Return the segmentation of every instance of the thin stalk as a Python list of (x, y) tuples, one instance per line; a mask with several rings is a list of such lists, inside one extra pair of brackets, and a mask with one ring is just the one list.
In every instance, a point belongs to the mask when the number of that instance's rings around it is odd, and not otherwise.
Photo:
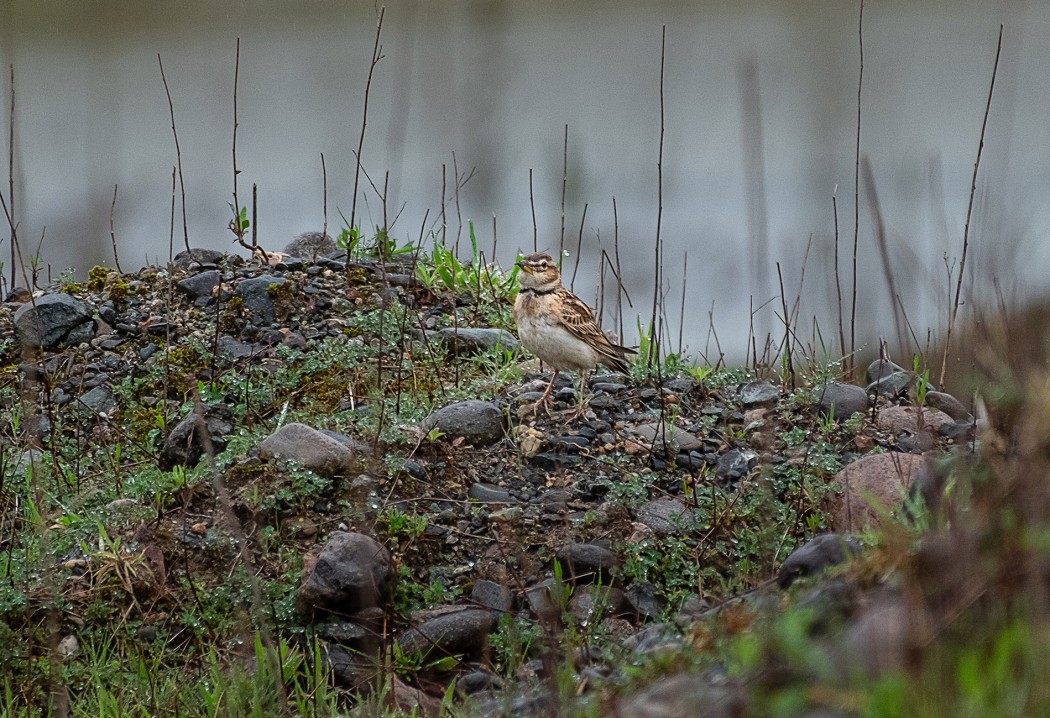
[(945, 375), (947, 358), (951, 337), (961, 300), (961, 289), (968, 252), (969, 238), (978, 172), (985, 142), (985, 137), (1002, 45), (1003, 25), (1000, 24), (997, 47), (990, 84), (983, 117), (977, 154), (971, 179), (971, 184), (964, 230), (963, 243), (952, 308), (947, 330), (939, 382), (943, 384)]
[(186, 211), (185, 185), (184, 180), (181, 158), (181, 150), (176, 128), (172, 97), (170, 91), (165, 75), (160, 52), (157, 57), (163, 84), (169, 106), (169, 111), (177, 158), (178, 175), (181, 193), (182, 217), (184, 242), (186, 251), (190, 252), (190, 246), (188, 238), (188, 223)]

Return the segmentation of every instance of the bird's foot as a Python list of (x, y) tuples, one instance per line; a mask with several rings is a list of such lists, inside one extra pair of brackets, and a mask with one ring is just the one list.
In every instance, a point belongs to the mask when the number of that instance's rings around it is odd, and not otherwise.
[(545, 395), (530, 405), (525, 415), (539, 415), (541, 411), (546, 414), (550, 415), (553, 410), (553, 401), (549, 395)]

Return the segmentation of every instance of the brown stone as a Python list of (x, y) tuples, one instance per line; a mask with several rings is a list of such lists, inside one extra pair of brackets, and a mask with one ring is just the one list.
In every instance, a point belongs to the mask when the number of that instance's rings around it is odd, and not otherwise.
[(877, 418), (877, 425), (885, 431), (896, 434), (902, 431), (907, 431), (914, 434), (924, 431), (931, 433), (937, 433), (943, 425), (955, 423), (953, 419), (943, 412), (936, 409), (925, 408), (921, 409), (915, 406), (889, 406), (879, 411)]
[(834, 480), (843, 490), (829, 498), (829, 512), (831, 516), (831, 531), (854, 532), (868, 527), (877, 528), (880, 522), (879, 512), (897, 510), (910, 487), (924, 467), (927, 460), (921, 456), (896, 452), (865, 456), (846, 466), (836, 476)]

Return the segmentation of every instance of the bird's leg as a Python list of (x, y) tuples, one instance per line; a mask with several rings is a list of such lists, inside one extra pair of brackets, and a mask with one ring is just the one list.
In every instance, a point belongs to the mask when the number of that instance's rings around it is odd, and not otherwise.
[(542, 406), (549, 414), (553, 407), (553, 403), (550, 397), (555, 381), (559, 373), (559, 370), (555, 369), (551, 379), (541, 397), (532, 405), (532, 411), (535, 412)]
[(587, 405), (585, 399), (585, 389), (588, 376), (588, 372), (584, 370), (581, 370), (579, 401), (577, 409), (571, 418), (578, 419), (583, 418)]

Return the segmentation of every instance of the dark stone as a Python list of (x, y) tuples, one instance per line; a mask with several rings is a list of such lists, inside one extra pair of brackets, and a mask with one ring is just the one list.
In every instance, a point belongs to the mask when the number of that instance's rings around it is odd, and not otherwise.
[(751, 406), (769, 403), (778, 399), (781, 393), (779, 389), (770, 382), (766, 381), (757, 381), (744, 384), (738, 389), (738, 397), (741, 403), (745, 406)]
[(283, 426), (261, 442), (258, 448), (260, 458), (267, 461), (279, 457), (297, 462), (301, 466), (326, 477), (347, 476), (362, 471), (365, 467), (361, 455), (352, 448), (321, 432), (302, 423), (291, 423)]
[(396, 578), (390, 552), (372, 538), (363, 534), (337, 531), (330, 536), (296, 596), (296, 606), (300, 613), (308, 617), (316, 610), (326, 611), (343, 616), (367, 609), (384, 605), (390, 598)]
[(487, 608), (502, 614), (510, 611), (513, 605), (513, 597), (509, 588), (492, 581), (481, 579), (476, 582), (471, 593), (471, 601), (480, 607)]
[(183, 268), (188, 267), (195, 263), (202, 265), (214, 265), (220, 262), (224, 258), (224, 253), (219, 251), (205, 248), (190, 248), (192, 249), (179, 252), (173, 259), (173, 265), (178, 268)]
[(757, 458), (754, 452), (737, 449), (732, 449), (719, 456), (716, 469), (716, 477), (723, 480), (732, 482), (744, 478), (755, 465)]
[(468, 493), (469, 497), (483, 503), (510, 503), (515, 502), (514, 497), (508, 492), (498, 487), (478, 482), (472, 485)]
[(579, 455), (553, 452), (542, 452), (531, 458), (531, 463), (538, 468), (547, 471), (555, 471), (562, 468), (578, 466), (582, 463), (582, 459)]
[(38, 347), (53, 349), (63, 344), (75, 345), (85, 341), (89, 341), (94, 334), (94, 326), (92, 319), (93, 311), (89, 304), (64, 293), (57, 293), (39, 297), (33, 302), (23, 304), (13, 315), (16, 336), (23, 349)]
[(871, 384), (894, 373), (901, 372), (906, 372), (905, 368), (891, 361), (879, 358), (870, 363), (867, 369), (866, 374), (868, 384)]
[(493, 349), (505, 349), (511, 351), (517, 350), (518, 341), (514, 335), (504, 329), (486, 328), (456, 327), (446, 327), (435, 332), (436, 337), (459, 353), (465, 354), (482, 352)]
[(95, 387), (83, 394), (80, 398), (80, 403), (93, 412), (100, 414), (108, 414), (117, 408), (118, 405), (112, 389), (107, 385), (103, 384)]
[(621, 613), (624, 602), (624, 592), (614, 586), (590, 584), (592, 585), (577, 586), (570, 598), (569, 609), (576, 621), (578, 626), (584, 627), (600, 622), (602, 618), (615, 615)]
[(967, 409), (956, 397), (946, 393), (935, 391), (927, 391), (925, 398), (927, 406), (942, 411), (957, 422), (969, 422), (972, 418), (970, 413)]
[[(192, 411), (172, 429), (159, 453), (158, 464), (164, 470), (170, 470), (175, 466), (194, 467), (206, 451), (206, 441), (198, 429), (201, 418), (196, 411)], [(233, 433), (234, 426), (232, 413), (228, 407), (223, 404), (214, 404), (203, 408), (203, 423), (211, 449), (217, 454), (226, 448), (226, 437)]]
[(874, 393), (881, 397), (894, 398), (907, 392), (916, 381), (916, 377), (912, 372), (906, 371), (899, 371), (880, 378), (869, 384), (866, 390), (869, 393)]
[(560, 585), (554, 578), (548, 578), (542, 582), (526, 589), (525, 596), (528, 606), (532, 612), (540, 621), (548, 623), (560, 621), (561, 611), (564, 606), (565, 596), (556, 594), (559, 590), (563, 590), (566, 586)]
[(428, 478), (426, 471), (422, 465), (415, 461), (407, 458), (402, 465), (402, 469), (410, 476), (415, 479), (422, 481)]
[(938, 430), (939, 434), (956, 442), (972, 440), (975, 430), (975, 422), (968, 420), (966, 421), (961, 421), (951, 424), (942, 425)]
[(560, 448), (573, 453), (578, 453), (589, 446), (592, 440), (587, 437), (578, 435), (558, 436), (551, 441), (551, 445), (556, 448)]
[(649, 687), (621, 700), (616, 708), (615, 714), (624, 718), (668, 718), (680, 716), (702, 716), (706, 718), (739, 718), (747, 713), (742, 691), (720, 678), (709, 678), (693, 673), (681, 673), (659, 679)]
[(710, 610), (710, 606), (706, 600), (697, 595), (692, 595), (687, 598), (680, 607), (675, 619), (678, 624), (687, 626)]
[(650, 654), (665, 650), (679, 653), (682, 644), (681, 631), (675, 623), (654, 623), (646, 626), (637, 632), (623, 640), (621, 644), (626, 650), (640, 654)]
[(275, 319), (275, 308), (273, 299), (270, 293), (270, 287), (287, 283), (286, 279), (279, 278), (268, 275), (263, 275), (249, 279), (245, 279), (238, 283), (235, 294), (242, 298), (245, 310), (259, 323), (266, 325), (273, 323)]
[(356, 623), (348, 621), (336, 621), (322, 624), (318, 629), (318, 635), (325, 639), (333, 641), (342, 645), (350, 646), (368, 638), (370, 632), (364, 627)]
[(221, 281), (221, 273), (217, 270), (211, 270), (198, 273), (180, 280), (176, 285), (176, 289), (185, 294), (193, 300), (200, 298), (212, 298), (215, 288), (218, 287)]
[(317, 257), (330, 257), (339, 251), (338, 242), (329, 235), (319, 232), (306, 232), (296, 236), (286, 245), (283, 251), (290, 256), (312, 261), (316, 261)]
[(459, 677), (456, 682), (456, 690), (461, 695), (472, 695), (480, 692), (490, 690), (498, 690), (502, 688), (503, 684), (502, 680), (496, 675), (482, 671), (473, 671)]
[(495, 626), (498, 617), (490, 610), (467, 607), (449, 607), (445, 609), (438, 609), (438, 614), (425, 619), (418, 625), (402, 634), (397, 641), (402, 654), (408, 656), (421, 654), (431, 659), (435, 659), (454, 654), (466, 654), (472, 656), (479, 656), (485, 647), (488, 635)]
[(562, 564), (567, 578), (577, 583), (599, 583), (607, 585), (613, 581), (619, 565), (619, 561), (616, 555), (609, 549), (592, 543), (570, 543), (558, 550), (556, 556), (558, 561)]
[(434, 412), (425, 419), (422, 425), (425, 434), (437, 428), (448, 441), (462, 436), (467, 443), (479, 446), (486, 446), (497, 442), (504, 437), (503, 415), (499, 407), (492, 402), (480, 400), (467, 400), (448, 405)]
[(601, 391), (611, 394), (615, 394), (625, 390), (629, 387), (621, 383), (603, 381), (601, 382), (597, 382), (591, 385), (592, 390), (596, 392)]
[(218, 339), (216, 343), (216, 348), (219, 355), (228, 360), (233, 361), (248, 358), (258, 354), (263, 348), (255, 345), (242, 342), (223, 333)]
[(655, 585), (647, 582), (638, 582), (631, 585), (625, 592), (625, 599), (627, 604), (637, 620), (644, 621), (656, 618), (663, 614), (665, 607), (665, 603)]
[(849, 535), (831, 533), (817, 536), (794, 550), (787, 558), (782, 566), (778, 576), (779, 585), (783, 588), (790, 586), (797, 578), (819, 574), (827, 568), (841, 563), (859, 551), (859, 544)]
[(823, 387), (820, 393), (818, 413), (823, 417), (831, 417), (840, 421), (850, 418), (854, 413), (867, 411), (870, 403), (870, 397), (864, 388), (850, 384), (838, 383), (829, 383)]
[(689, 377), (673, 377), (664, 381), (663, 388), (678, 395), (689, 394), (698, 386), (698, 382)]
[(658, 535), (666, 535), (692, 531), (696, 524), (696, 520), (692, 512), (680, 501), (673, 498), (665, 497), (649, 501), (637, 514), (637, 520), (647, 526)]

